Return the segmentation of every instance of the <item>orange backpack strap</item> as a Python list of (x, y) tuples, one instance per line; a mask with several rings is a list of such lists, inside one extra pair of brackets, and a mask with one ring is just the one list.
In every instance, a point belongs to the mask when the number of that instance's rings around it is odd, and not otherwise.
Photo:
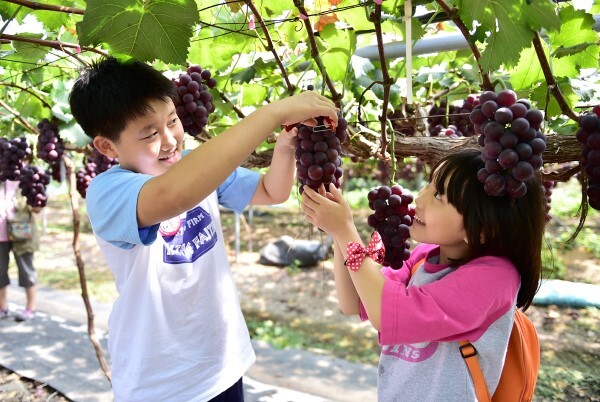
[(476, 349), (469, 341), (465, 340), (459, 342), (460, 346), (460, 352), (469, 370), (471, 376), (474, 383), (476, 395), (479, 402), (490, 402), (491, 400), (483, 374), (483, 373), (478, 361)]

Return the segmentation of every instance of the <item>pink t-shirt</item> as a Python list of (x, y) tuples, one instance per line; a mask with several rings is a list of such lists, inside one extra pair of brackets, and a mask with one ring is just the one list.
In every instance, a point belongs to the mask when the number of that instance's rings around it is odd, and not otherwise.
[(8, 237), (7, 218), (13, 216), (14, 212), (14, 206), (13, 199), (18, 188), (19, 182), (17, 181), (10, 181), (8, 180), (0, 184), (0, 242), (5, 242), (9, 241)]

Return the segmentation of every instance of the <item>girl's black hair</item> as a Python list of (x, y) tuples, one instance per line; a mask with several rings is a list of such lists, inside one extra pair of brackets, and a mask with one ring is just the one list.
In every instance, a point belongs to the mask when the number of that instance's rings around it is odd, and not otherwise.
[(537, 176), (527, 182), (527, 192), (523, 197), (514, 199), (507, 196), (491, 196), (486, 193), (483, 184), (477, 179), (477, 173), (485, 164), (481, 157), (481, 149), (465, 149), (442, 158), (433, 168), (430, 179), (438, 193), (446, 196), (450, 204), (454, 206), (463, 217), (463, 223), (469, 246), (469, 255), (457, 263), (463, 263), (482, 256), (500, 256), (508, 258), (517, 268), (521, 277), (521, 285), (517, 299), (517, 306), (525, 309), (529, 307), (538, 288), (542, 269), (541, 252), (546, 221), (545, 202), (542, 188)]
[(100, 135), (118, 143), (121, 132), (125, 129), (128, 122), (153, 111), (150, 105), (150, 101), (157, 100), (167, 101), (175, 98), (177, 93), (175, 84), (161, 73), (145, 63), (137, 61), (121, 62), (114, 58), (107, 57), (93, 64), (82, 73), (75, 83), (70, 95), (69, 100), (72, 114), (88, 136), (92, 138)]

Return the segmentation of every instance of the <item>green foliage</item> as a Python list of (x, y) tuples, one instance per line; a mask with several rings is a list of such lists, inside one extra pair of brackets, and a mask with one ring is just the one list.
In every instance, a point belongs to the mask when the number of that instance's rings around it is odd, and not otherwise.
[(194, 27), (198, 22), (198, 10), (194, 0), (123, 0), (111, 2), (100, 0), (88, 0), (86, 10), (83, 21), (76, 25), (81, 44), (85, 46), (106, 45), (112, 53), (116, 55), (135, 58), (142, 61), (151, 61), (158, 59), (168, 63), (185, 65), (187, 60), (187, 49)]

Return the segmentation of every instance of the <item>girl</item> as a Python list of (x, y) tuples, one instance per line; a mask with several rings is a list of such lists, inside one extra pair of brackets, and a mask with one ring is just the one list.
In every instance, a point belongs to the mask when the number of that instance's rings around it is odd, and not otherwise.
[[(352, 219), (352, 212), (339, 191), (332, 185), (327, 195), (323, 189), (318, 193), (305, 186), (302, 203), (308, 221), (331, 235), (335, 240), (334, 273), (340, 308), (344, 314), (355, 314), (370, 322), (379, 332), (379, 342), (382, 346), (378, 377), (379, 401), (476, 401), (475, 390), (467, 367), (459, 351), (458, 342), (467, 339), (475, 346), (490, 394), (495, 391), (500, 377), (516, 307), (526, 309), (531, 303), (538, 286), (541, 272), (541, 248), (545, 222), (543, 195), (540, 184), (534, 179), (527, 183), (528, 191), (523, 198), (495, 197), (487, 195), (476, 174), (484, 166), (479, 149), (467, 149), (447, 156), (434, 166), (429, 183), (419, 193), (415, 201), (416, 211), (411, 229), (411, 238), (420, 243), (400, 270), (383, 269), (371, 258), (356, 253), (362, 242)], [(345, 266), (345, 261), (357, 259), (359, 263)], [(368, 250), (374, 249), (373, 240)]]

